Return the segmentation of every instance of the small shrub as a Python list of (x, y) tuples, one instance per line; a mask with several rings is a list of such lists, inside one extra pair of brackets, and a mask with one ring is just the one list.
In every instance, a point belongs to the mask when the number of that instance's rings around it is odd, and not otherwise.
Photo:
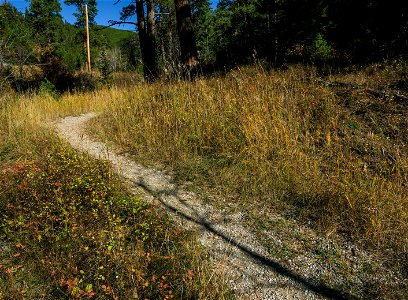
[[(24, 282), (26, 297), (31, 299), (44, 298), (46, 294), (52, 298), (97, 298), (128, 299), (136, 298), (163, 299), (178, 298), (182, 295), (188, 298), (198, 298), (201, 288), (199, 271), (194, 264), (193, 255), (185, 243), (189, 238), (188, 234), (175, 228), (165, 216), (139, 199), (125, 192), (113, 174), (108, 163), (94, 161), (75, 152), (61, 148), (56, 148), (46, 154), (39, 160), (28, 160), (7, 165), (0, 174), (0, 239), (3, 245), (7, 245), (7, 251), (0, 252), (0, 293), (15, 298), (19, 295), (19, 285)], [(7, 273), (3, 270), (14, 270)], [(207, 282), (213, 279), (202, 280)]]
[(45, 78), (41, 83), (38, 90), (39, 94), (43, 96), (47, 96), (51, 97), (55, 99), (59, 98), (60, 95), (56, 88), (54, 84), (49, 81), (49, 80)]
[(107, 55), (106, 51), (102, 51), (99, 58), (98, 63), (98, 68), (101, 74), (100, 77), (100, 82), (104, 85), (110, 86), (113, 84), (112, 67)]
[(324, 62), (328, 61), (333, 58), (333, 53), (334, 53), (333, 49), (325, 39), (321, 33), (317, 34), (312, 44), (309, 48), (309, 52), (312, 59), (313, 60), (319, 62)]
[(92, 91), (96, 90), (97, 86), (97, 81), (92, 74), (88, 73), (80, 72), (79, 73), (71, 77), (71, 80), (72, 84), (70, 88), (74, 91), (81, 92)]

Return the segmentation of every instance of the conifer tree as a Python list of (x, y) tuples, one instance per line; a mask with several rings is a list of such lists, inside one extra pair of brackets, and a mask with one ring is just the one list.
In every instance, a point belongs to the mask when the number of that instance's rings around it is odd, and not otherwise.
[(60, 37), (59, 31), (63, 23), (61, 13), (60, 15), (61, 9), (60, 2), (57, 0), (30, 0), (28, 15), (28, 19), (35, 33), (37, 41), (43, 46), (46, 45), (50, 46), (59, 41)]
[(130, 4), (122, 8), (121, 17), (121, 21), (115, 23), (134, 23), (128, 20), (136, 15), (137, 20), (136, 24), (138, 33), (142, 59), (144, 75), (147, 80), (151, 81), (157, 78), (158, 74), (158, 68), (156, 55), (157, 51), (156, 46), (156, 32), (155, 9), (155, 0), (133, 0)]
[(77, 20), (75, 24), (77, 27), (84, 28), (86, 24), (85, 25), (85, 21), (84, 6), (87, 5), (88, 7), (88, 12), (89, 24), (93, 26), (95, 22), (95, 18), (98, 12), (97, 7), (97, 1), (95, 0), (64, 0), (65, 5), (72, 5), (76, 6), (77, 10), (78, 11), (73, 14), (75, 16)]
[(211, 3), (207, 0), (193, 0), (192, 3), (193, 20), (195, 32), (198, 53), (200, 61), (204, 64), (214, 63), (215, 59), (215, 52), (217, 47), (215, 37), (215, 25), (214, 14), (211, 8)]

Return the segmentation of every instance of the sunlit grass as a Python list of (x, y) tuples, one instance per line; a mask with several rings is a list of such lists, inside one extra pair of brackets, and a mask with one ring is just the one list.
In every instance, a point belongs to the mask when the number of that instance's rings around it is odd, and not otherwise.
[[(392, 259), (398, 264), (404, 264), (403, 254), (407, 243), (407, 161), (403, 136), (397, 136), (394, 140), (380, 131), (397, 120), (391, 115), (385, 120), (380, 112), (363, 115), (356, 113), (357, 105), (347, 105), (347, 97), (375, 104), (382, 101), (354, 91), (336, 91), (322, 85), (317, 79), (316, 71), (312, 68), (293, 67), (285, 71), (267, 72), (257, 67), (236, 69), (225, 76), (208, 79), (198, 79), (192, 82), (164, 83), (136, 86), (133, 90), (124, 92), (108, 103), (104, 115), (91, 125), (95, 133), (122, 146), (145, 163), (163, 163), (176, 170), (181, 180), (195, 180), (222, 190), (229, 195), (238, 195), (233, 199), (243, 207), (248, 206), (256, 216), (256, 209), (268, 207), (285, 211), (290, 207), (291, 217), (305, 220), (315, 228), (327, 232), (336, 232), (354, 240), (378, 249), (393, 249)], [(377, 129), (375, 120), (389, 122)]]

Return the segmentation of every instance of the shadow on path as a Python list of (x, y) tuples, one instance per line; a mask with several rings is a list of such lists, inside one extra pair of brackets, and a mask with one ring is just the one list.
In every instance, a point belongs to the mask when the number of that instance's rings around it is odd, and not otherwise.
[[(239, 241), (226, 235), (219, 230), (215, 228), (211, 222), (207, 221), (205, 217), (200, 216), (188, 203), (179, 197), (179, 192), (178, 188), (171, 190), (154, 191), (148, 188), (148, 186), (141, 180), (139, 180), (133, 184), (141, 187), (159, 200), (164, 207), (186, 220), (201, 226), (201, 227), (224, 240), (226, 242), (238, 249), (246, 255), (254, 260), (257, 264), (268, 268), (279, 274), (288, 278), (295, 282), (300, 284), (307, 289), (319, 295), (332, 299), (358, 299), (357, 297), (330, 287), (321, 283), (315, 283), (308, 279), (292, 271), (278, 262), (264, 256), (254, 251)], [(184, 206), (191, 211), (194, 212), (197, 217), (191, 216), (168, 203), (162, 198), (166, 196), (173, 196)]]

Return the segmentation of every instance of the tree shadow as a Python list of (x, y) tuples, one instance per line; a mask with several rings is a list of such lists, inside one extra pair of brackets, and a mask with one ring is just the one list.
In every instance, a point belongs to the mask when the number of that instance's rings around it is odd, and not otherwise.
[[(328, 286), (322, 283), (316, 283), (311, 280), (300, 275), (291, 270), (280, 263), (253, 250), (238, 240), (225, 234), (216, 228), (213, 223), (209, 222), (205, 217), (200, 215), (196, 210), (179, 196), (181, 189), (175, 185), (175, 188), (170, 190), (161, 190), (159, 191), (150, 189), (143, 179), (139, 178), (138, 182), (134, 182), (135, 185), (141, 187), (150, 194), (157, 198), (164, 207), (173, 213), (176, 214), (183, 219), (189, 221), (198, 225), (205, 230), (217, 236), (249, 257), (258, 265), (268, 268), (281, 275), (301, 285), (306, 289), (326, 298), (335, 299), (358, 299), (358, 298), (345, 292), (336, 289)], [(181, 204), (194, 213), (189, 215), (166, 202), (162, 197), (171, 196), (176, 198)], [(195, 217), (191, 215), (196, 215)]]

